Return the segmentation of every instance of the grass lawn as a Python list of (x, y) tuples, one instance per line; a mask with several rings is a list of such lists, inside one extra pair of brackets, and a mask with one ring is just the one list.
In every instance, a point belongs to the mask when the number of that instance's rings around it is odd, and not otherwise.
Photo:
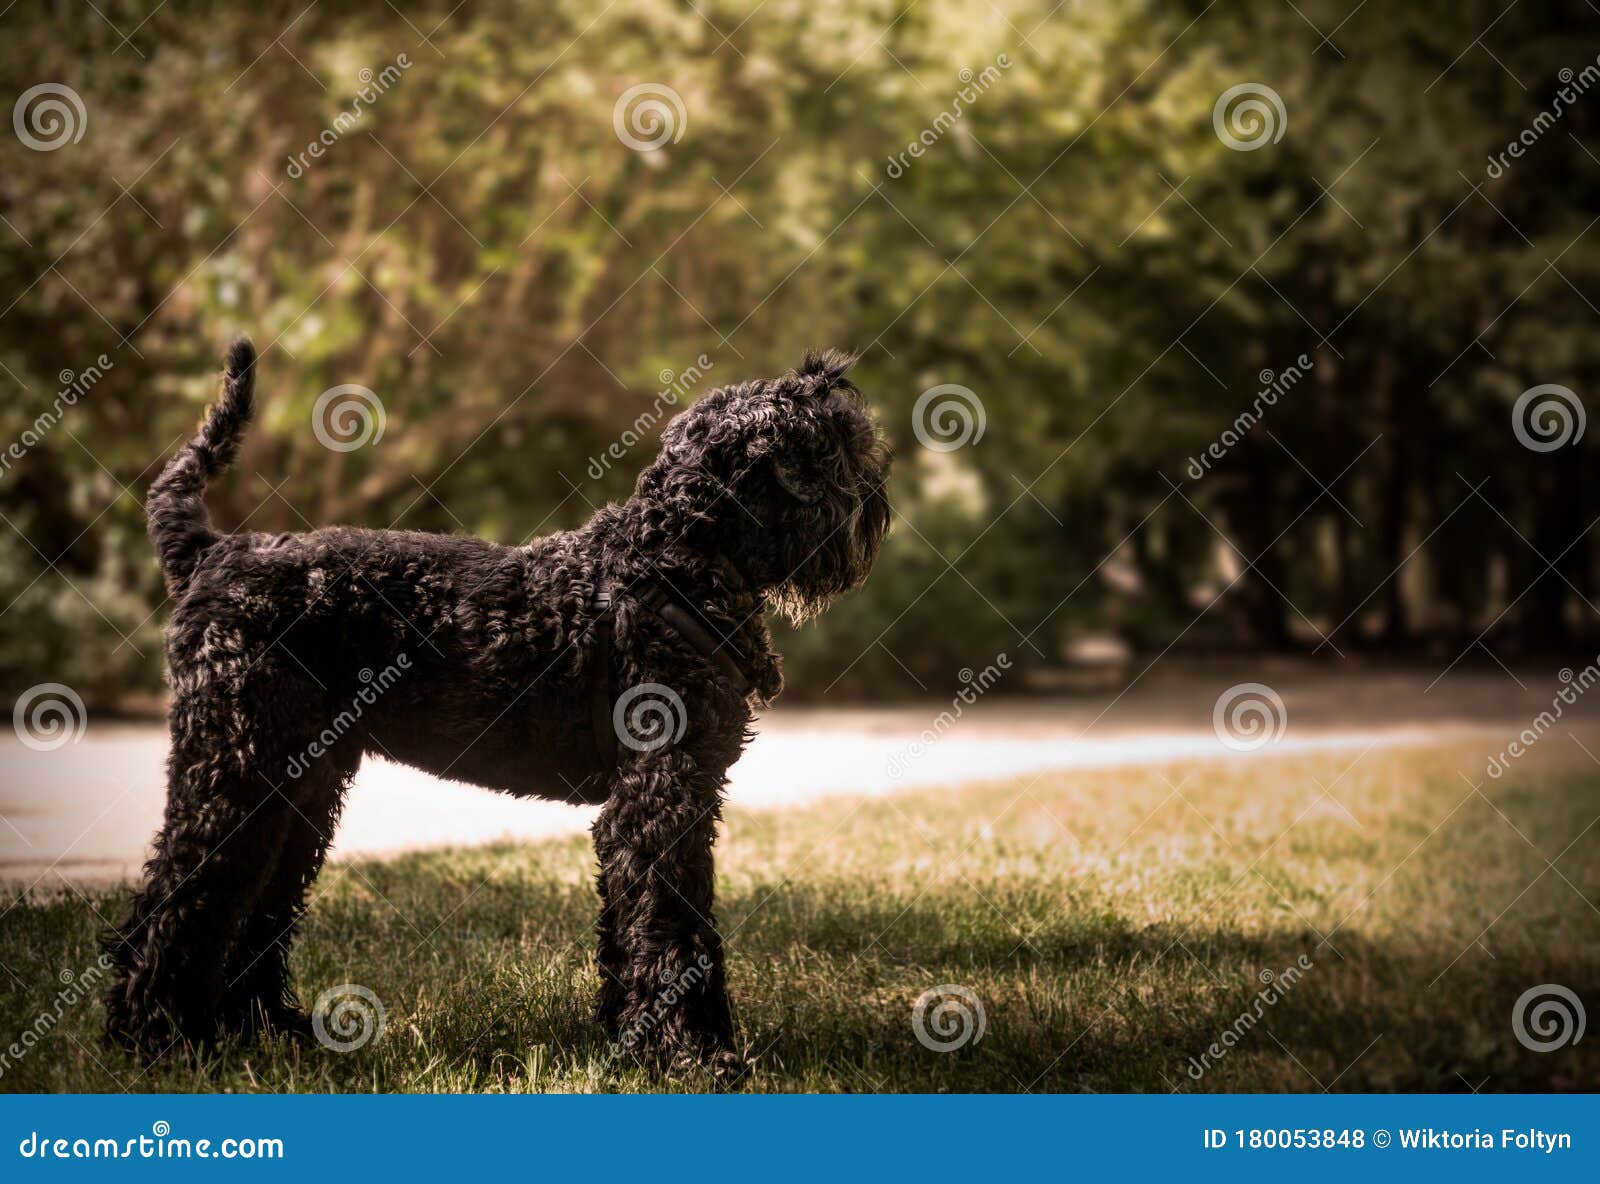
[[(1600, 1088), (1600, 1038), (1538, 1054), (1513, 1036), (1512, 1005), (1529, 986), (1555, 982), (1600, 999), (1600, 767), (1569, 737), (1550, 736), (1498, 782), (1482, 775), (1490, 742), (1399, 750), (1347, 751), (1069, 774), (768, 814), (731, 812), (720, 845), (719, 904), (739, 1022), (756, 1067), (739, 1089), (820, 1091), (1517, 1090)], [(7, 1040), (50, 1013), (50, 1030), (0, 1077), (0, 1090), (464, 1091), (705, 1089), (704, 1077), (655, 1078), (615, 1056), (588, 1015), (596, 979), (590, 949), (596, 906), (588, 844), (578, 839), (333, 864), (323, 877), (295, 956), (296, 981), (306, 1002), (334, 983), (366, 984), (387, 1008), (383, 1038), (345, 1055), (288, 1042), (226, 1048), (201, 1066), (161, 1063), (147, 1071), (99, 1045), (97, 1001), (70, 1003), (54, 1021), (60, 978), (93, 966), (99, 921), (121, 910), (123, 891), (18, 902), (0, 920), (0, 1036)], [(938, 984), (964, 985), (982, 1001), (985, 1035), (953, 1052), (929, 1051), (913, 1034), (913, 1002)], [(1303, 956), (1311, 965), (1275, 1003), (1257, 1005), (1264, 972), (1283, 972)], [(1239, 1033), (1196, 1081), (1190, 1068), (1227, 1030)]]

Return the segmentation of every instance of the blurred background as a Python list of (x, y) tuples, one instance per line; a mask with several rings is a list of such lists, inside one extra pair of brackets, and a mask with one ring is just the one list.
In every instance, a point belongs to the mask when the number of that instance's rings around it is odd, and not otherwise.
[[(673, 405), (724, 382), (782, 371), (818, 343), (861, 350), (858, 377), (897, 448), (895, 532), (871, 582), (815, 626), (781, 641), (795, 695), (940, 695), (1004, 651), (1019, 672), (1007, 687), (1047, 685), (1075, 667), (1168, 654), (1305, 653), (1336, 664), (1370, 654), (1484, 665), (1566, 650), (1594, 632), (1594, 437), (1572, 421), (1597, 367), (1596, 116), (1596, 12), (1566, 3), (1168, 2), (689, 3), (132, 3), (101, 0), (11, 7), (0, 64), (17, 134), (0, 137), (0, 440), (15, 443), (0, 462), (0, 683), (9, 694), (47, 679), (72, 685), (95, 709), (151, 707), (161, 689), (162, 586), (143, 532), (142, 490), (210, 399), (225, 337), (247, 330), (261, 348), (261, 423), (209, 502), (228, 529), (290, 530), (334, 522), (483, 534), (509, 543), (575, 524), (629, 491)], [(369, 390), (383, 411), (382, 436), (338, 451), (312, 431), (319, 395), (347, 383)], [(1565, 389), (1525, 430), (1569, 437), (1540, 456), (1512, 428), (1519, 395), (1549, 383)], [(76, 97), (23, 94), (48, 78)]]
[[(1600, 1069), (1580, 995), (1600, 977), (1600, 707), (1596, 439), (1585, 418), (1600, 360), (1600, 7), (1568, 0), (848, 0), (389, 1), (21, 0), (0, 12), (0, 381), (0, 710), (0, 885), (0, 1034), (60, 1027), (4, 1089), (653, 1089), (661, 1084), (616, 1064), (593, 1024), (591, 810), (494, 795), (371, 758), (354, 781), (295, 961), (301, 995), (366, 983), (389, 1007), (392, 1038), (353, 1058), (255, 1055), (152, 1072), (98, 1052), (99, 1009), (61, 975), (93, 963), (164, 808), (163, 587), (144, 529), (143, 492), (212, 399), (226, 339), (247, 331), (261, 350), (259, 423), (207, 502), (227, 530), (289, 531), (339, 523), (484, 535), (511, 544), (576, 524), (630, 491), (669, 416), (718, 384), (782, 373), (814, 345), (858, 350), (857, 378), (896, 451), (893, 531), (868, 583), (803, 631), (778, 630), (790, 689), (730, 773), (716, 888), (756, 1089), (1462, 1090), (1595, 1088)], [(931, 996), (954, 988), (977, 1009), (954, 1049), (915, 1031)], [(1317, 969), (1226, 1057), (1267, 981), (1309, 961)], [(1548, 995), (1572, 1023), (1529, 1035)]]

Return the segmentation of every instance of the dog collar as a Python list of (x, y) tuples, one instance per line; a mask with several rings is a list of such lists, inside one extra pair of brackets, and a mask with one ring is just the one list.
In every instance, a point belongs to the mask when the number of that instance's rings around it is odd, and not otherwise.
[[(731, 641), (719, 641), (697, 610), (677, 598), (663, 585), (652, 581), (644, 584), (637, 594), (638, 602), (691, 645), (729, 680), (741, 697), (748, 696), (755, 684), (741, 664), (742, 655)], [(594, 592), (591, 602), (595, 625), (594, 679), (591, 694), (591, 713), (596, 747), (604, 764), (614, 764), (617, 755), (612, 714), (617, 697), (611, 658), (616, 594), (609, 590)]]
[(727, 677), (741, 696), (747, 695), (754, 685), (740, 661), (743, 656), (731, 640), (719, 640), (704, 622), (703, 616), (693, 606), (679, 601), (661, 584), (649, 583), (640, 596), (640, 603), (655, 612), (658, 617), (687, 641)]
[[(651, 611), (684, 639), (727, 677), (741, 696), (748, 694), (755, 684), (742, 663), (743, 655), (731, 640), (718, 640), (698, 610), (674, 597), (662, 584), (651, 582), (644, 585), (637, 597), (640, 604)], [(617, 597), (609, 589), (595, 592), (590, 605), (598, 622), (610, 616)], [(610, 629), (601, 627), (599, 637), (603, 643), (610, 641)], [(604, 653), (603, 665), (609, 666), (609, 654)]]

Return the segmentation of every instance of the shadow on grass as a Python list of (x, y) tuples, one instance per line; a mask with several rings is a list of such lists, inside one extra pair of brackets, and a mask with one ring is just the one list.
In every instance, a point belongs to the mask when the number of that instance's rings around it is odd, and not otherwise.
[[(836, 881), (737, 888), (720, 905), (741, 1032), (757, 1068), (740, 1086), (758, 1090), (1099, 1091), (1541, 1090), (1595, 1088), (1600, 1078), (1595, 1042), (1538, 1054), (1517, 1043), (1510, 1019), (1516, 999), (1534, 983), (1588, 984), (1600, 980), (1596, 950), (1545, 950), (1538, 959), (1497, 958), (1420, 934), (1410, 942), (1371, 939), (1352, 926), (1327, 941), (1304, 923), (1260, 931), (1138, 922), (1105, 908), (1045, 892), (1037, 881), (994, 891), (962, 883), (923, 895), (906, 888), (867, 894)], [(227, 1045), (198, 1064), (176, 1061), (147, 1070), (99, 1047), (99, 1002), (75, 1004), (52, 1035), (0, 1079), (0, 1089), (279, 1090), (701, 1089), (708, 1077), (654, 1077), (615, 1054), (589, 1013), (596, 984), (591, 948), (597, 900), (586, 882), (562, 883), (531, 868), (482, 881), (413, 863), (352, 876), (318, 899), (295, 957), (296, 978), (308, 1004), (324, 983), (363, 982), (386, 1002), (386, 1036), (346, 1056), (284, 1042)], [(122, 908), (122, 893), (18, 906), (4, 921), (5, 958), (16, 976), (0, 1005), (7, 1030), (20, 1032), (47, 1006), (60, 968), (89, 963), (100, 921)], [(923, 992), (950, 984), (969, 990), (968, 1031), (983, 1035), (942, 1052), (919, 1042), (912, 1011)], [(962, 1026), (928, 1022), (933, 1043), (955, 1043)]]
[[(1109, 911), (1085, 907), (1042, 919), (1036, 908), (1007, 917), (1007, 905), (966, 884), (937, 900), (895, 894), (846, 902), (830, 889), (791, 884), (772, 932), (762, 930), (768, 889), (737, 895), (723, 906), (733, 928), (759, 910), (741, 939), (735, 978), (748, 1035), (781, 1075), (863, 1089), (1095, 1091), (1550, 1090), (1591, 1089), (1600, 1081), (1600, 1063), (1591, 1044), (1535, 1053), (1516, 1041), (1510, 1015), (1521, 993), (1536, 983), (1594, 983), (1600, 963), (1595, 950), (1545, 950), (1537, 960), (1500, 958), (1419, 935), (1412, 941), (1372, 940), (1354, 928), (1324, 937), (1304, 923), (1250, 934), (1234, 928), (1137, 923)], [(911, 1011), (922, 992), (952, 983), (972, 991), (983, 1007), (984, 1037), (948, 1052), (933, 1052), (915, 1040)]]

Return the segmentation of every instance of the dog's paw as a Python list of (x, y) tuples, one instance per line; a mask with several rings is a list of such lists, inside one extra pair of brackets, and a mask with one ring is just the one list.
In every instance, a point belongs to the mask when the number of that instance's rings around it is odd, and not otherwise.
[(246, 1009), (235, 1027), (240, 1036), (246, 1040), (281, 1039), (308, 1043), (315, 1038), (312, 1017), (304, 1011), (286, 1004), (267, 1005), (256, 1000)]
[(312, 1018), (308, 1013), (297, 1009), (287, 1009), (272, 1016), (265, 1029), (266, 1034), (302, 1042), (310, 1042), (316, 1038)]
[(607, 984), (602, 986), (597, 996), (593, 1013), (593, 1019), (604, 1028), (609, 1036), (615, 1039), (622, 1033), (622, 1018), (627, 1002), (625, 993), (613, 985)]
[(753, 1070), (753, 1063), (740, 1053), (730, 1048), (723, 1048), (712, 1053), (706, 1061), (707, 1066), (713, 1078), (721, 1088), (730, 1088), (742, 1082)]
[(662, 1060), (662, 1067), (669, 1076), (693, 1079), (700, 1082), (708, 1082), (711, 1088), (720, 1090), (736, 1087), (752, 1072), (752, 1063), (739, 1051), (722, 1042), (685, 1043), (667, 1051)]

